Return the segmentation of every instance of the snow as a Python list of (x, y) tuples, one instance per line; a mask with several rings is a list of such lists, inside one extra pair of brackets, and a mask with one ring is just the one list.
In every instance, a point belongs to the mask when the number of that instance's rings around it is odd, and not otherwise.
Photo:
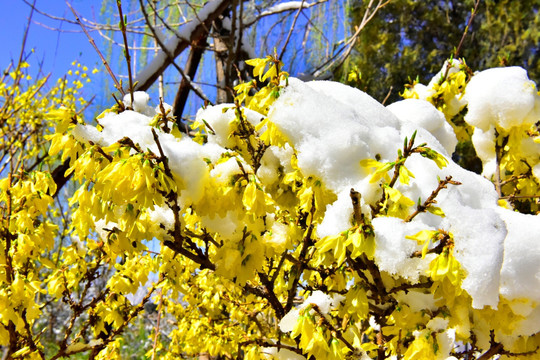
[(303, 356), (287, 349), (280, 349), (276, 347), (266, 347), (264, 348), (263, 349), (263, 355), (270, 359), (281, 360), (304, 360), (307, 359)]
[[(207, 163), (207, 159), (215, 163), (227, 150), (215, 143), (211, 143), (203, 146), (186, 136), (179, 138), (167, 133), (154, 129), (164, 154), (168, 159), (168, 165), (181, 191), (181, 203), (188, 204), (199, 201), (203, 195), (205, 185), (210, 175)], [(149, 150), (158, 156), (161, 155), (150, 125), (159, 108), (148, 107), (149, 96), (143, 92), (134, 92), (134, 110), (126, 110), (118, 114), (113, 111), (107, 113), (98, 121), (103, 128), (100, 132), (94, 126), (77, 124), (72, 132), (76, 139), (83, 142), (90, 142), (104, 147), (112, 145), (125, 137), (129, 138), (143, 150)], [(126, 106), (131, 106), (131, 98), (128, 93), (123, 100)], [(164, 104), (165, 111), (171, 108), (169, 104)]]
[(224, 217), (219, 216), (219, 214), (213, 217), (207, 216), (201, 216), (201, 222), (206, 229), (210, 232), (214, 232), (220, 234), (221, 237), (226, 238), (232, 238), (236, 231), (238, 227), (236, 221), (234, 221), (235, 213), (228, 211)]
[(145, 148), (149, 148), (153, 151), (157, 153), (157, 148), (149, 125), (152, 119), (150, 116), (131, 110), (127, 110), (118, 114), (111, 112), (105, 114), (103, 118), (99, 119), (99, 123), (103, 126), (104, 130), (99, 132), (94, 126), (78, 124), (73, 131), (74, 136), (80, 141), (86, 142), (91, 141), (96, 144), (104, 147), (112, 145), (122, 138), (126, 137), (130, 138), (133, 142)]
[(147, 213), (152, 223), (163, 225), (166, 230), (174, 230), (174, 221), (175, 223), (173, 211), (169, 207), (163, 206), (159, 207), (154, 205), (154, 208)]
[(293, 308), (280, 320), (279, 324), (278, 324), (281, 331), (285, 333), (293, 330), (296, 323), (300, 314), (300, 313), (299, 309)]
[(433, 88), (435, 84), (439, 83), (444, 77), (445, 75), (449, 75), (458, 72), (460, 68), (461, 62), (457, 59), (453, 59), (449, 61), (445, 61), (440, 71), (434, 76), (433, 77), (427, 87), (429, 88)]
[(495, 128), (492, 124), (487, 131), (483, 131), (479, 128), (475, 128), (471, 139), (474, 145), (475, 150), (483, 165), (483, 169), (482, 173), (485, 177), (490, 178), (495, 174), (497, 165), (496, 160), (496, 156), (495, 141), (496, 137), (495, 132)]
[(424, 310), (435, 311), (438, 309), (432, 294), (425, 294), (414, 290), (406, 291), (402, 291), (396, 294), (395, 298), (401, 303), (408, 305), (413, 312), (419, 312)]
[(303, 303), (299, 308), (294, 308), (289, 311), (281, 320), (278, 325), (282, 332), (287, 332), (292, 331), (300, 314), (300, 310), (305, 309), (309, 304), (317, 305), (322, 314), (327, 315), (331, 309), (337, 307), (339, 304), (345, 297), (341, 295), (337, 294), (331, 296), (321, 291), (317, 290), (312, 293)]
[(130, 108), (136, 112), (143, 114), (147, 116), (153, 116), (156, 111), (148, 105), (150, 99), (149, 95), (145, 92), (141, 91), (134, 91), (133, 94), (133, 103), (132, 105), (131, 98), (132, 95), (130, 93), (126, 94), (123, 98), (123, 103), (126, 108)]
[(352, 226), (351, 220), (353, 211), (353, 208), (350, 196), (350, 190), (344, 189), (338, 195), (337, 201), (327, 206), (325, 218), (317, 228), (317, 235), (322, 238), (326, 236), (330, 236), (347, 229)]
[(440, 317), (435, 317), (429, 321), (426, 325), (426, 327), (434, 331), (437, 331), (444, 330), (447, 328), (449, 320), (448, 319), (444, 319)]
[(529, 79), (525, 70), (520, 67), (507, 67), (503, 68), (494, 68), (483, 71), (473, 76), (466, 88), (465, 98), (468, 103), (468, 112), (465, 117), (466, 122), (487, 132), (491, 125), (496, 125), (507, 131), (514, 127), (534, 124), (540, 115), (540, 98), (537, 93), (535, 84)]
[(504, 208), (498, 208), (497, 211), (502, 218), (506, 225), (508, 233), (504, 246), (504, 258), (501, 273), (501, 294), (511, 300), (528, 298), (540, 303), (540, 247), (538, 243), (540, 231), (540, 220), (538, 216), (521, 214)]
[[(379, 136), (386, 136), (387, 142), (403, 143), (399, 136), (399, 131), (390, 125), (398, 123), (397, 119), (381, 105), (361, 91), (335, 83), (321, 82), (304, 83), (297, 79), (289, 78), (289, 85), (275, 103), (268, 116), (292, 143), (298, 154), (298, 165), (306, 176), (317, 176), (331, 189), (348, 189), (358, 181), (360, 171), (365, 177), (368, 173), (359, 167), (358, 161), (364, 158), (374, 158), (376, 153), (386, 152), (383, 144), (374, 140), (378, 138), (373, 132), (377, 132)], [(349, 103), (338, 99), (342, 93)]]
[(254, 6), (249, 6), (248, 4), (245, 10), (246, 15), (243, 21), (244, 26), (250, 26), (254, 23), (259, 19), (263, 17), (272, 15), (288, 11), (292, 11), (300, 9), (307, 9), (320, 3), (324, 1), (319, 1), (310, 3), (305, 1), (287, 1), (272, 6), (267, 8), (263, 11), (258, 14), (253, 13), (259, 10)]
[(417, 99), (408, 99), (388, 105), (387, 109), (397, 116), (402, 122), (410, 122), (429, 131), (441, 144), (445, 149), (447, 154), (451, 155), (454, 151), (457, 144), (457, 139), (451, 126), (446, 121), (443, 113), (436, 109), (432, 104), (425, 100)]
[[(408, 223), (404, 223), (400, 218), (387, 217), (373, 218), (372, 225), (374, 226), (377, 246), (375, 252), (375, 260), (381, 270), (385, 271), (393, 275), (398, 275), (408, 280), (412, 283), (417, 283), (419, 279), (420, 275), (424, 275), (428, 269), (429, 263), (417, 257), (413, 258), (409, 256), (417, 250), (417, 246), (416, 241), (406, 240), (404, 236), (414, 235), (422, 230), (435, 230), (424, 224), (416, 222)], [(432, 259), (433, 255), (428, 255), (428, 260)]]
[[(234, 148), (235, 140), (228, 135), (231, 133), (232, 126), (231, 122), (236, 119), (235, 106), (234, 104), (219, 104), (221, 105), (212, 106), (205, 109), (201, 109), (197, 112), (196, 121), (202, 122), (202, 120), (206, 121), (211, 127), (210, 134), (208, 137), (208, 143), (213, 144), (217, 144), (224, 147)], [(244, 117), (254, 126), (260, 123), (264, 116), (254, 111), (247, 109), (243, 109)]]
[[(456, 73), (460, 70), (461, 62), (454, 58), (452, 61), (446, 61), (441, 69), (431, 80), (427, 86), (419, 83), (415, 84), (412, 90), (416, 93), (419, 99), (426, 100), (437, 94), (436, 87), (446, 75), (450, 75)], [(456, 95), (447, 102), (447, 107), (445, 111), (449, 117), (452, 117), (458, 113), (466, 104), (466, 100), (460, 95)], [(449, 65), (451, 69), (448, 69)]]
[(493, 207), (476, 209), (466, 206), (464, 202), (457, 197), (449, 197), (439, 202), (446, 215), (442, 223), (443, 227), (454, 235), (454, 256), (466, 271), (467, 275), (462, 284), (462, 288), (467, 291), (473, 300), (472, 304), (473, 308), (481, 308), (486, 305), (496, 308), (499, 300), (499, 275), (502, 265), (504, 240), (507, 234), (506, 228), (504, 223)]

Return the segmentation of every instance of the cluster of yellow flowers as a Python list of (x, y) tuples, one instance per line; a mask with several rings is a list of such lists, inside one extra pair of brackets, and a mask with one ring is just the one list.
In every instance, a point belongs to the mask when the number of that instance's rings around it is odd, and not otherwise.
[[(48, 292), (61, 299), (66, 285), (73, 288), (76, 282), (59, 269), (60, 256), (58, 240), (63, 237), (61, 217), (65, 215), (55, 204), (53, 197), (57, 192), (57, 184), (48, 170), (57, 163), (58, 159), (47, 156), (48, 145), (47, 136), (55, 132), (57, 122), (53, 116), (61, 105), (76, 118), (75, 107), (85, 107), (88, 103), (79, 95), (83, 80), (88, 82), (87, 69), (74, 62), (75, 73), (58, 80), (53, 86), (48, 85), (49, 75), (35, 80), (28, 73), (29, 65), (23, 61), (14, 68), (8, 68), (0, 82), (0, 119), (2, 131), (0, 142), (1, 177), (0, 182), (0, 297), (2, 304), (0, 311), (0, 346), (10, 346), (9, 358), (43, 358), (43, 347), (33, 331), (43, 328), (44, 299)], [(69, 250), (62, 254), (64, 260), (70, 261)]]
[[(74, 107), (79, 83), (59, 83), (56, 94), (69, 94), (70, 102), (55, 103), (56, 109), (45, 108), (57, 131), (48, 135), (50, 161), (66, 161), (76, 189), (62, 205), (70, 208), (53, 214), (56, 184), (46, 172), (12, 172), (0, 182), (0, 204), (3, 216), (0, 231), (0, 300), (8, 305), (0, 310), (0, 345), (18, 344), (11, 357), (43, 358), (50, 354), (59, 357), (91, 352), (96, 359), (121, 358), (123, 332), (152, 300), (167, 325), (153, 331), (146, 355), (170, 359), (201, 354), (242, 357), (248, 360), (294, 358), (340, 359), (359, 358), (447, 359), (486, 353), (536, 355), (540, 337), (534, 334), (525, 335), (524, 314), (537, 305), (501, 297), (497, 309), (476, 306), (465, 285), (468, 270), (460, 262), (457, 232), (427, 226), (449, 215), (437, 201), (440, 191), (451, 192), (460, 184), (449, 176), (428, 182), (437, 186), (417, 200), (410, 195), (419, 185), (419, 164), (439, 171), (455, 165), (427, 143), (416, 144), (417, 131), (398, 148), (386, 149), (386, 154), (357, 155), (355, 172), (365, 175), (364, 194), (346, 187), (345, 227), (326, 236), (317, 233), (331, 208), (345, 197), (315, 172), (308, 173), (299, 148), (273, 115), (281, 95), (292, 83), (277, 56), (247, 61), (254, 68), (254, 80), (237, 86), (235, 103), (204, 109), (193, 124), (194, 138), (180, 132), (165, 105), (149, 108), (146, 94), (133, 93), (132, 107), (115, 106), (98, 117), (96, 127), (85, 123)], [(539, 192), (530, 155), (526, 166), (510, 145), (539, 136), (529, 123), (525, 130), (495, 128), (498, 166), (500, 197), (513, 196), (509, 201)], [(463, 65), (446, 68), (428, 88), (415, 84), (404, 96), (430, 100), (467, 140), (473, 139), (475, 129), (463, 120), (464, 92), (474, 75)], [(51, 349), (39, 340), (41, 310), (44, 303), (64, 303), (70, 314), (63, 338)], [(406, 228), (401, 239), (407, 263), (415, 269), (406, 274), (383, 267), (377, 253), (382, 231)], [(74, 74), (85, 80), (85, 69), (78, 67)], [(534, 201), (527, 201), (527, 212), (536, 212)], [(418, 136), (428, 138), (424, 128)]]

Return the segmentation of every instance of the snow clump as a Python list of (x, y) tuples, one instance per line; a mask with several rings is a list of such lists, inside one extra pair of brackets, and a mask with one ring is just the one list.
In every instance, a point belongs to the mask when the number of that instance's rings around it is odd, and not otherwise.
[(466, 88), (465, 99), (468, 104), (468, 111), (464, 120), (483, 131), (488, 131), (491, 125), (495, 125), (505, 130), (524, 125), (530, 126), (536, 122), (540, 116), (540, 98), (537, 93), (535, 84), (528, 78), (526, 70), (520, 67), (507, 67), (503, 68), (493, 68), (480, 72), (473, 76)]

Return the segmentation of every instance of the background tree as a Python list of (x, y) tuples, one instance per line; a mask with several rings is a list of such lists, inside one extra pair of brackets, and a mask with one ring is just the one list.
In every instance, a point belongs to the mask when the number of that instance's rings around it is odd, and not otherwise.
[[(362, 89), (381, 101), (389, 95), (388, 101), (392, 102), (399, 99), (399, 93), (403, 91), (403, 84), (410, 82), (418, 76), (421, 83), (427, 83), (435, 73), (440, 70), (440, 65), (456, 50), (475, 4), (474, 0), (458, 1), (420, 1), (396, 0), (381, 9), (377, 17), (372, 20), (361, 33), (351, 54), (335, 74), (336, 78)], [(468, 36), (463, 43), (459, 56), (465, 58), (471, 68), (480, 70), (501, 65), (512, 65), (521, 66), (528, 70), (531, 78), (536, 81), (540, 80), (540, 59), (538, 49), (540, 34), (538, 30), (540, 2), (536, 0), (530, 0), (518, 2), (486, 0), (480, 1), (475, 18), (470, 27)], [(347, 11), (353, 30), (362, 17), (368, 1), (352, 1)], [(348, 74), (353, 70), (361, 75), (348, 78)]]

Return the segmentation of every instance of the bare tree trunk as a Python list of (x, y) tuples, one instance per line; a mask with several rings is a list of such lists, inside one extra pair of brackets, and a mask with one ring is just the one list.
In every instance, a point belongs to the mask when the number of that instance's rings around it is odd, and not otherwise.
[(231, 92), (228, 88), (230, 85), (230, 75), (227, 70), (227, 62), (231, 60), (229, 57), (231, 52), (227, 45), (231, 33), (221, 26), (221, 22), (218, 18), (214, 23), (213, 27), (215, 32), (214, 41), (214, 49), (216, 66), (217, 95), (216, 104), (225, 103), (229, 103), (233, 101)]

